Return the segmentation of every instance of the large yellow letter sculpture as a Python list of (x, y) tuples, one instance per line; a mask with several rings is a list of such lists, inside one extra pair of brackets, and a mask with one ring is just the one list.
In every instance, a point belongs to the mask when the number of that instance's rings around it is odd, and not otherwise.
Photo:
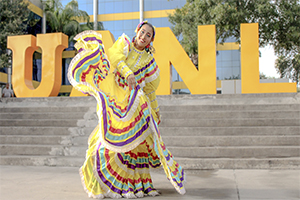
[(206, 25), (204, 26), (198, 26), (198, 71), (176, 38), (172, 31), (168, 28), (157, 28), (156, 38), (155, 39), (154, 44), (156, 51), (154, 55), (155, 58), (161, 71), (161, 82), (157, 92), (158, 95), (169, 95), (171, 86), (170, 69), (170, 62), (176, 70), (180, 75), (186, 85), (192, 94), (216, 94), (216, 52), (215, 29), (215, 25)]
[[(38, 34), (37, 38), (31, 35), (19, 36), (12, 36), (8, 37), (8, 46), (13, 52), (13, 68), (12, 81), (15, 93), (17, 97), (41, 97), (56, 96), (59, 92), (61, 85), (62, 72), (61, 68), (62, 52), (68, 45), (68, 37), (61, 33), (55, 33), (53, 34)], [(161, 82), (157, 92), (158, 95), (167, 95), (171, 94), (171, 88), (170, 65), (172, 64), (192, 94), (216, 94), (216, 52), (215, 29), (215, 25), (205, 25), (203, 26), (198, 26), (198, 70), (194, 65), (174, 35), (170, 28), (157, 28), (156, 38), (154, 44), (156, 51), (154, 56), (161, 71)], [(295, 92), (297, 91), (296, 83), (259, 83), (259, 61), (258, 24), (241, 24), (241, 79), (242, 93), (272, 93)], [(38, 88), (34, 88), (32, 82), (32, 56), (39, 46), (42, 50), (42, 80)], [(112, 46), (114, 42), (114, 38), (109, 31), (99, 31), (103, 37), (103, 42), (106, 50)], [(72, 88), (71, 96), (86, 96), (86, 95)]]
[(293, 93), (297, 91), (296, 83), (260, 83), (259, 78), (259, 55), (258, 24), (256, 23), (254, 24), (241, 24), (241, 87), (242, 93)]
[[(15, 95), (18, 97), (42, 97), (57, 96), (61, 87), (62, 73), (61, 66), (62, 68), (62, 52), (68, 45), (68, 36), (61, 33), (55, 33), (51, 34), (38, 34), (37, 38), (31, 35), (19, 36), (8, 36), (8, 43), (7, 47), (13, 51), (12, 79), (12, 83), (14, 88)], [(42, 78), (40, 85), (35, 89), (32, 83), (32, 58), (34, 51), (38, 49), (39, 46), (42, 50)]]

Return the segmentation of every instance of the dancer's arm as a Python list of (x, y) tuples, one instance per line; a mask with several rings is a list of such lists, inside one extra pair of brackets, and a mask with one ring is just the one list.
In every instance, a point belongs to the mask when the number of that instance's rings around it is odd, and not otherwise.
[(156, 79), (150, 82), (146, 83), (144, 88), (143, 89), (146, 94), (147, 95), (149, 99), (151, 104), (151, 108), (154, 110), (157, 115), (158, 119), (159, 117), (159, 108), (158, 103), (156, 98), (156, 94), (155, 92), (158, 87), (160, 81), (160, 77), (158, 76)]
[(125, 79), (127, 79), (129, 75), (133, 75), (133, 73), (130, 69), (126, 64), (125, 61), (128, 55), (130, 48), (130, 41), (129, 37), (124, 34), (122, 36), (118, 38), (118, 39), (108, 51), (108, 55), (110, 62), (111, 67), (115, 67)]

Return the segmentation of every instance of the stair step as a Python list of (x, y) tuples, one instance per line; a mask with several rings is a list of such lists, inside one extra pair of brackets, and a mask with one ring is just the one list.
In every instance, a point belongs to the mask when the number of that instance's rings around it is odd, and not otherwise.
[[(1, 144), (0, 147), (1, 150), (0, 155), (51, 155), (51, 153), (55, 147), (54, 145), (12, 145), (4, 144), (6, 145)], [(56, 148), (61, 148), (61, 147), (57, 145)], [(61, 154), (62, 156), (62, 153)]]
[(49, 107), (47, 106), (54, 107), (77, 107), (96, 106), (97, 102), (95, 98), (91, 96), (79, 97), (64, 97), (60, 96), (58, 97), (43, 97), (23, 98), (8, 98), (4, 99), (2, 98), (0, 103), (2, 103), (3, 107), (30, 107), (28, 106), (35, 107)]
[(162, 136), (162, 138), (167, 147), (173, 147), (171, 146), (180, 147), (225, 147), (232, 146), (230, 147), (239, 146), (246, 146), (244, 147), (251, 146), (295, 146), (300, 145), (300, 136), (189, 136), (191, 137), (183, 136)]
[(0, 135), (8, 135), (6, 136), (13, 135), (11, 136), (18, 135), (22, 135), (26, 136), (35, 135), (61, 135), (59, 136), (68, 135), (88, 135), (92, 132), (95, 127), (76, 127), (78, 126), (72, 127), (67, 127), (39, 126), (16, 126), (12, 127), (8, 126), (1, 126), (0, 131)]
[(77, 125), (77, 121), (79, 120), (71, 119), (63, 119), (65, 120), (57, 119), (38, 119), (40, 120), (32, 119), (13, 119), (15, 120), (9, 119), (1, 119), (0, 122), (0, 126), (42, 126), (61, 127), (76, 127)]
[(276, 158), (191, 158), (175, 157), (174, 159), (186, 170), (200, 170), (223, 169), (299, 169), (300, 163), (300, 157)]
[(223, 119), (221, 118), (230, 119), (244, 119), (251, 118), (249, 119), (256, 118), (271, 118), (269, 117), (276, 118), (299, 118), (300, 114), (300, 111), (283, 111), (285, 110), (279, 111), (232, 111), (228, 110), (230, 111), (191, 111), (187, 112), (171, 111), (161, 111), (162, 118), (165, 119)]
[(24, 155), (20, 156), (21, 155), (1, 155), (0, 164), (1, 165), (11, 165), (32, 166), (57, 166), (74, 167), (78, 167), (82, 166), (85, 160), (85, 157), (81, 157), (75, 156), (77, 157), (67, 156), (48, 156), (32, 155), (28, 156)]
[(60, 112), (58, 113), (65, 112), (70, 112), (68, 113), (77, 112), (84, 113), (88, 111), (89, 109), (90, 108), (86, 106), (82, 107), (75, 107), (62, 106), (58, 107), (58, 106), (51, 107), (47, 106), (48, 107), (3, 107), (0, 109), (0, 113), (24, 113), (32, 112), (37, 113)]
[(275, 111), (283, 110), (286, 111), (299, 111), (300, 109), (300, 104), (256, 104), (252, 105), (247, 104), (237, 105), (228, 105), (223, 105), (175, 105), (171, 105), (169, 106), (165, 105), (161, 105), (160, 108), (161, 112), (172, 111), (182, 112), (199, 111), (254, 111), (252, 110)]
[(0, 155), (31, 155), (60, 156), (80, 156), (84, 157), (87, 147), (73, 147), (69, 145), (27, 145), (21, 144), (23, 145), (15, 144), (2, 144), (0, 147), (1, 150)]
[(44, 119), (82, 119), (84, 116), (85, 112), (50, 112), (44, 113), (40, 112), (38, 113), (30, 112), (12, 113), (2, 113), (4, 112), (0, 113), (0, 119), (15, 119), (13, 120), (22, 119), (39, 119), (37, 120)]
[(300, 157), (300, 146), (281, 146), (277, 147), (271, 146), (237, 146), (233, 147), (167, 147), (170, 151), (175, 157), (198, 158), (269, 158), (296, 157)]
[(162, 136), (211, 136), (234, 135), (243, 135), (241, 136), (248, 135), (279, 135), (277, 136), (286, 135), (300, 135), (300, 127), (298, 126), (262, 126), (228, 127), (188, 127), (184, 126), (178, 127), (164, 127), (160, 126), (159, 129)]
[(158, 102), (160, 106), (167, 106), (190, 105), (246, 105), (267, 104), (265, 105), (274, 104), (295, 104), (299, 103), (299, 97), (300, 97), (299, 93), (280, 93), (282, 94), (276, 93), (270, 93), (266, 94), (228, 94), (206, 95), (171, 95), (157, 96)]
[(300, 120), (295, 120), (295, 118), (281, 119), (265, 118), (262, 118), (258, 119), (162, 119), (162, 123), (161, 121), (160, 127), (213, 127), (231, 127), (250, 126), (300, 126)]
[(71, 145), (71, 136), (60, 136), (40, 135), (32, 135), (28, 136), (22, 135), (8, 135), (10, 136), (4, 135), (0, 135), (0, 144), (13, 145), (11, 144), (28, 145), (61, 145), (59, 144), (67, 145)]

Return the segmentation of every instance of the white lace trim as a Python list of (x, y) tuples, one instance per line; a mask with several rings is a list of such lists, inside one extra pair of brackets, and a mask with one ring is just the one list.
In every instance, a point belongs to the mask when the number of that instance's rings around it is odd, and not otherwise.
[(87, 193), (89, 198), (102, 199), (104, 199), (105, 198), (103, 194), (95, 195), (87, 189), (85, 183), (84, 176), (82, 172), (82, 166), (79, 170), (80, 178), (81, 178), (81, 182), (85, 192)]
[(97, 134), (98, 130), (99, 132), (99, 125), (97, 125), (89, 136), (88, 141), (88, 145), (90, 145), (91, 140), (94, 135)]
[(106, 141), (105, 141), (103, 137), (99, 137), (101, 138), (101, 142), (106, 148), (115, 152), (122, 153), (124, 153), (134, 149), (135, 148), (147, 138), (151, 133), (150, 127), (143, 135), (144, 136), (141, 136), (132, 143), (129, 145), (125, 147), (123, 146), (119, 147), (112, 145)]
[(123, 198), (132, 199), (136, 199), (137, 197), (131, 192), (129, 192), (121, 196), (125, 197)]
[(143, 174), (150, 173), (150, 172), (149, 168), (145, 168), (141, 169), (138, 168), (134, 170), (132, 169), (130, 169), (125, 166), (123, 166), (125, 165), (121, 163), (117, 155), (117, 152), (114, 157), (116, 164), (121, 168), (127, 173), (133, 176), (137, 173), (139, 174)]
[[(128, 53), (129, 55), (129, 50), (130, 44), (128, 44), (125, 38), (126, 38), (126, 34), (124, 33), (121, 35), (122, 39), (122, 40), (124, 44), (123, 53), (127, 59)], [(128, 42), (130, 43), (130, 39)]]
[(88, 35), (92, 35), (90, 34), (95, 35), (96, 35), (101, 38), (102, 38), (102, 35), (98, 32), (91, 30), (87, 30), (85, 31), (84, 31), (78, 34), (74, 37), (74, 40), (77, 40), (82, 37)]
[(142, 95), (144, 95), (143, 91), (141, 89), (137, 94), (133, 104), (126, 117), (120, 119), (119, 117), (114, 114), (113, 115), (114, 119), (119, 122), (121, 122), (119, 121), (125, 122), (129, 121), (132, 117), (134, 113), (137, 109), (137, 108), (139, 105), (140, 99)]
[(140, 191), (134, 195), (138, 198), (143, 198), (145, 195), (143, 191)]
[[(138, 65), (137, 63), (130, 69), (133, 71), (138, 71), (136, 70), (140, 69), (140, 67), (144, 67), (147, 63), (148, 64), (150, 59), (154, 57), (150, 55), (152, 54), (144, 54), (147, 55), (147, 58), (140, 62), (139, 63)], [(144, 55), (140, 55), (141, 57)]]
[[(112, 145), (106, 141), (105, 142), (104, 136), (99, 138), (101, 139), (100, 140), (103, 145), (110, 150), (121, 153), (124, 153), (129, 151), (135, 148), (148, 137), (149, 134), (151, 134), (150, 129), (149, 127), (148, 130), (140, 137), (133, 142), (133, 143), (128, 146), (124, 147), (119, 147)], [(141, 89), (138, 93), (136, 98), (132, 106), (132, 107), (125, 118), (121, 119), (117, 117), (113, 114), (114, 118), (118, 121), (122, 121), (125, 122), (131, 119), (139, 104), (140, 97), (144, 94), (142, 90)], [(101, 118), (99, 118), (99, 122), (100, 126), (99, 128), (101, 128), (102, 125), (101, 120)], [(99, 108), (99, 112), (102, 112), (102, 108), (101, 111)], [(97, 112), (98, 116), (100, 115)], [(151, 121), (150, 123), (152, 123)], [(103, 129), (99, 129), (101, 130)]]
[(159, 69), (155, 72), (156, 73), (151, 76), (144, 79), (146, 80), (144, 80), (139, 84), (142, 89), (147, 85), (145, 84), (151, 82), (155, 80), (159, 77)]
[(126, 78), (129, 73), (132, 73), (131, 69), (130, 71), (129, 71), (125, 74), (124, 78)]
[(166, 163), (168, 163), (168, 165), (172, 166), (173, 164), (173, 158), (170, 157), (170, 160)]
[(139, 63), (141, 59), (142, 55), (140, 55), (138, 59), (133, 68), (134, 70), (136, 67)]
[(153, 91), (145, 95), (149, 96), (151, 94), (155, 92), (155, 90), (153, 90)]
[(151, 101), (150, 100), (151, 103), (156, 101), (157, 99), (156, 98), (154, 99)]
[(136, 48), (133, 44), (132, 46), (134, 47), (132, 49), (137, 53), (141, 55), (145, 53), (147, 51), (143, 50), (141, 51), (137, 49)]
[(149, 196), (153, 197), (156, 196), (160, 196), (159, 192), (155, 190), (151, 191), (150, 191), (148, 195)]
[[(122, 66), (120, 74), (121, 72), (121, 75), (125, 67), (127, 67), (126, 63), (125, 65)], [(117, 66), (118, 66), (123, 62), (125, 61), (122, 60), (118, 62)]]
[(157, 108), (153, 108), (155, 111), (159, 109), (159, 106), (155, 107)]
[(145, 78), (145, 82), (147, 83), (151, 82), (155, 80), (159, 77), (160, 73), (160, 69), (158, 68), (157, 70), (152, 76), (148, 77)]

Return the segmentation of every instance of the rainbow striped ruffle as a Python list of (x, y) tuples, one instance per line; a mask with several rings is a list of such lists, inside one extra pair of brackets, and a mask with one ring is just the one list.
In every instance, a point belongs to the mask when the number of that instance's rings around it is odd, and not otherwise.
[(140, 197), (147, 195), (157, 195), (156, 191), (153, 187), (149, 170), (150, 166), (155, 168), (162, 165), (168, 178), (179, 193), (183, 194), (186, 192), (182, 183), (184, 180), (184, 171), (178, 163), (173, 160), (172, 154), (168, 151), (163, 142), (159, 132), (157, 123), (153, 117), (151, 108), (148, 99), (139, 85), (134, 89), (130, 91), (121, 87), (115, 78), (115, 74), (110, 73), (110, 67), (108, 59), (105, 53), (104, 48), (100, 34), (94, 31), (86, 31), (73, 38), (78, 41), (75, 45), (79, 53), (75, 56), (70, 64), (68, 74), (69, 81), (76, 89), (94, 96), (97, 101), (97, 113), (99, 122), (97, 127), (90, 137), (89, 142), (89, 147), (86, 156), (86, 160), (80, 171), (84, 187), (90, 197), (99, 198), (109, 197), (116, 198), (124, 196), (129, 198)]
[(130, 198), (142, 197), (146, 195), (154, 196), (158, 195), (157, 191), (154, 189), (151, 178), (149, 168), (150, 166), (154, 168), (160, 167), (160, 160), (153, 148), (153, 140), (151, 136), (147, 137), (145, 141), (141, 143), (138, 147), (128, 152), (120, 153), (109, 150), (99, 143), (99, 128), (97, 127), (89, 140), (89, 148), (87, 152), (86, 160), (80, 171), (82, 182), (86, 192), (88, 193), (89, 197), (98, 198), (110, 197), (111, 198), (119, 198), (123, 197)]

